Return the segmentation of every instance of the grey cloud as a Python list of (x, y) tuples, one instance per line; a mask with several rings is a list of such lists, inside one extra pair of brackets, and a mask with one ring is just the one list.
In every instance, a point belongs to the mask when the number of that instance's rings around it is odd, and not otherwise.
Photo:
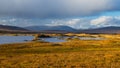
[(15, 16), (20, 17), (18, 16), (23, 17), (32, 17), (47, 18), (51, 18), (64, 17), (68, 17), (85, 16), (92, 15), (100, 13), (100, 12), (109, 11), (119, 10), (120, 9), (119, 6), (118, 2), (120, 2), (119, 0), (0, 0), (0, 16)]
[(74, 28), (79, 28), (77, 29), (82, 28), (82, 29), (91, 28), (95, 28), (99, 27), (112, 26), (120, 26), (120, 16), (99, 16), (101, 17), (91, 18), (73, 18), (69, 19), (71, 18), (65, 19), (67, 18), (63, 19), (30, 19), (16, 18), (0, 18), (0, 24), (8, 25), (25, 27), (26, 26), (34, 26), (45, 25), (54, 26), (59, 25), (63, 25), (70, 26)]
[(48, 25), (65, 25), (70, 26), (74, 28), (79, 28), (77, 29), (82, 28), (82, 29), (93, 28), (103, 27), (110, 26), (120, 26), (120, 16), (99, 16), (101, 17), (93, 18), (79, 18), (65, 19), (59, 20), (55, 20), (51, 23), (47, 24)]

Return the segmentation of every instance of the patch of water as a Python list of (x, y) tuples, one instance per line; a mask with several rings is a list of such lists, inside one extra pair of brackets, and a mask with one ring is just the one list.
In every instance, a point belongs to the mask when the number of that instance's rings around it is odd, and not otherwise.
[(22, 42), (31, 41), (33, 38), (33, 36), (0, 36), (0, 44), (15, 43), (19, 43)]

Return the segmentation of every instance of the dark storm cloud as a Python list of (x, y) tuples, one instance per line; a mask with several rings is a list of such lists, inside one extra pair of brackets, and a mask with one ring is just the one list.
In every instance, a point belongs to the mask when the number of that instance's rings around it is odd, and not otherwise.
[(95, 15), (105, 11), (112, 11), (117, 10), (117, 12), (120, 8), (119, 6), (120, 1), (118, 0), (0, 0), (0, 16), (9, 16), (26, 17), (32, 17), (47, 18), (68, 17), (85, 16), (91, 15)]

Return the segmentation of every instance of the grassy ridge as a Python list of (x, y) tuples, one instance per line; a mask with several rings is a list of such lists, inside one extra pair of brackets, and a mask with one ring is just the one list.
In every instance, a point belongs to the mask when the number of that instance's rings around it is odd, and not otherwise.
[(26, 43), (10, 44), (0, 45), (0, 68), (119, 68), (120, 66), (120, 40), (115, 38), (110, 38), (106, 40), (98, 40), (100, 41), (94, 40), (71, 40), (67, 42), (61, 43), (56, 43), (38, 42), (30, 42)]

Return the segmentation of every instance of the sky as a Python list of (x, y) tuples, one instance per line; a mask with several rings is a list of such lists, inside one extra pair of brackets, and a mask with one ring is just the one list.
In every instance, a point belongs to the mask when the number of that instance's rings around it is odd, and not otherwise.
[(27, 26), (37, 26), (41, 25), (54, 26), (63, 25), (68, 26), (79, 29), (81, 28), (83, 29), (103, 27), (110, 26), (120, 26), (120, 0), (0, 0), (0, 24), (3, 25), (8, 25), (24, 27)]

